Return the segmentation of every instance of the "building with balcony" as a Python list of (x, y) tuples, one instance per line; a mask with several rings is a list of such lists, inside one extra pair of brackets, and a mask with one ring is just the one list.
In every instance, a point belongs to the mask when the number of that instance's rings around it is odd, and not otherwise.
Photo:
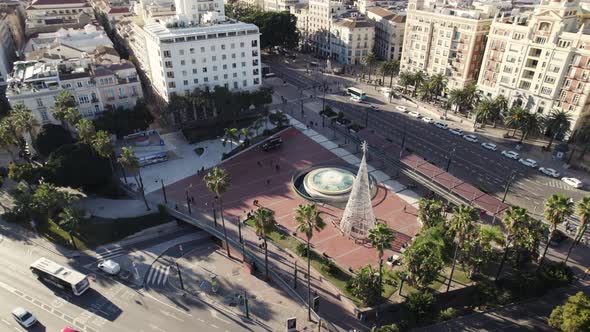
[(104, 66), (95, 65), (78, 62), (44, 63), (36, 61), (19, 61), (14, 64), (14, 70), (9, 77), (6, 93), (6, 97), (11, 105), (23, 104), (32, 110), (39, 123), (59, 123), (53, 116), (54, 100), (61, 90), (68, 90), (76, 100), (78, 109), (84, 118), (92, 118), (109, 108), (132, 108), (136, 103), (138, 98), (144, 97), (135, 67), (131, 63), (127, 62)]
[(455, 7), (436, 2), (427, 3), (421, 0), (410, 0), (408, 6), (400, 70), (414, 72), (421, 71), (428, 75), (442, 74), (448, 77), (448, 88), (461, 88), (470, 83), (477, 82), (479, 70), (484, 54), (486, 38), (493, 20), (496, 9), (494, 6), (484, 6), (480, 8), (464, 7)]
[(231, 90), (249, 90), (258, 89), (261, 85), (260, 36), (258, 27), (226, 18), (224, 14), (223, 0), (205, 1), (175, 0), (175, 15), (153, 17), (148, 9), (153, 11), (154, 7), (144, 7), (138, 10), (143, 17), (130, 19), (125, 28), (117, 29), (127, 41), (127, 45), (136, 57), (151, 84), (151, 88), (164, 102), (168, 102), (173, 94), (180, 94), (191, 92), (196, 88), (213, 88), (217, 86), (225, 87)]
[(12, 64), (18, 57), (18, 52), (22, 46), (22, 22), (19, 12), (11, 8), (0, 8), (0, 88), (0, 92), (4, 90), (9, 74), (12, 69)]
[(331, 29), (331, 59), (341, 64), (362, 64), (363, 60), (368, 54), (372, 52), (375, 35), (375, 30), (373, 25), (365, 19), (357, 18), (334, 19)]
[(81, 28), (90, 23), (94, 22), (94, 14), (93, 9), (86, 0), (34, 0), (26, 9), (27, 18), (26, 23), (26, 31), (28, 35), (40, 32), (51, 32), (56, 31), (62, 28)]
[(489, 34), (478, 84), (484, 95), (491, 97), (502, 95), (506, 97), (511, 105), (520, 105), (532, 112), (547, 114), (554, 109), (562, 109), (570, 112), (573, 119), (572, 130), (578, 129), (590, 113), (590, 31), (587, 24), (587, 12), (580, 7), (578, 1), (543, 1), (536, 9), (512, 16), (504, 15), (495, 18)]
[(308, 4), (303, 6), (296, 6), (290, 10), (297, 18), (297, 26), (299, 30), (301, 38), (301, 48), (306, 51), (311, 51), (322, 57), (328, 58), (331, 54), (331, 32), (334, 19), (340, 17), (347, 12), (347, 8), (343, 0), (309, 0)]
[(376, 56), (383, 60), (400, 60), (401, 58), (403, 46), (403, 39), (405, 31), (405, 26), (406, 18), (405, 14), (396, 14), (395, 12), (384, 9), (380, 7), (368, 7), (366, 10), (366, 16), (368, 20), (372, 21), (375, 27), (375, 33), (374, 52)]

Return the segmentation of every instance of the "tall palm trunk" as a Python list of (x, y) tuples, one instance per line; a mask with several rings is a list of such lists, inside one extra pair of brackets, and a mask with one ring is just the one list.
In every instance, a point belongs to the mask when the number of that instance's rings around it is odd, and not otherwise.
[(267, 240), (266, 233), (264, 236), (265, 258), (265, 277), (267, 281), (269, 279), (268, 272), (268, 255)]
[(550, 150), (551, 146), (552, 146), (553, 142), (557, 136), (557, 133), (554, 133), (556, 134), (552, 135), (548, 145), (546, 148), (548, 150)]
[(224, 217), (223, 212), (222, 197), (221, 195), (217, 195), (219, 196), (219, 205), (220, 213), (224, 235), (226, 247), (226, 249), (228, 257), (231, 257), (229, 246), (228, 238), (226, 229)]
[(539, 264), (537, 268), (538, 269), (542, 266), (547, 252), (551, 241), (554, 235), (555, 231), (556, 230), (552, 227), (549, 234), (545, 248), (542, 255), (539, 260)]
[(310, 246), (310, 241), (308, 237), (307, 242), (307, 269), (308, 289), (307, 303), (308, 305), (308, 320), (311, 321), (311, 285), (310, 264), (311, 257)]
[(140, 170), (138, 167), (139, 182), (141, 193), (143, 200), (146, 206), (147, 211), (151, 210), (151, 209), (148, 204), (145, 194), (145, 191), (143, 182)]
[(394, 72), (392, 71), (390, 75), (390, 81), (389, 88), (392, 89), (393, 82)]
[(501, 262), (495, 277), (495, 281), (497, 281), (498, 280), (504, 266), (507, 259), (508, 254), (510, 245), (512, 241), (513, 240), (509, 240), (506, 245), (505, 247), (504, 254), (503, 254)]

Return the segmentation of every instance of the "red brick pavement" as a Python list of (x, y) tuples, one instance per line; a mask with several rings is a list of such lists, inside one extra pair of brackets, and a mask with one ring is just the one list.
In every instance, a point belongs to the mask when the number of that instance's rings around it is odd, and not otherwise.
[[(220, 164), (231, 176), (230, 189), (223, 196), (224, 214), (227, 222), (234, 222), (239, 217), (244, 218), (244, 211), (254, 210), (253, 200), (259, 200), (259, 205), (274, 209), (276, 219), (279, 224), (294, 232), (297, 224), (293, 221), (295, 207), (306, 202), (292, 188), (291, 177), (297, 171), (319, 163), (326, 163), (347, 165), (344, 161), (293, 127), (282, 134), (283, 146), (275, 151), (265, 152), (258, 149), (252, 149)], [(316, 250), (333, 258), (340, 266), (356, 268), (364, 265), (377, 263), (376, 251), (367, 245), (363, 245), (341, 234), (336, 225), (344, 210), (329, 206), (322, 206), (320, 210), (327, 225), (324, 230), (314, 235), (312, 244)], [(377, 196), (372, 200), (376, 217), (387, 224), (398, 233), (397, 239), (392, 243), (394, 251), (397, 251), (416, 234), (420, 227), (416, 217), (416, 209), (408, 205), (392, 193), (379, 186)], [(195, 175), (165, 187), (170, 200), (178, 202), (179, 207), (186, 208), (185, 191), (188, 190), (189, 196), (194, 198), (193, 213), (212, 219), (212, 203), (214, 196), (205, 187), (200, 176)], [(385, 257), (394, 253), (386, 252)], [(281, 169), (276, 169), (277, 163)]]

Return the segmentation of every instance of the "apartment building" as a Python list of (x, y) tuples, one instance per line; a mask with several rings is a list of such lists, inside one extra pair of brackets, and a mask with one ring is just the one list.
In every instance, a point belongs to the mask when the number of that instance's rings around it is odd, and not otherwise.
[(309, 0), (307, 6), (297, 6), (290, 11), (297, 17), (297, 25), (302, 38), (301, 45), (302, 49), (308, 51), (312, 51), (321, 56), (326, 57), (330, 57), (331, 51), (331, 31), (333, 20), (339, 17), (348, 11), (343, 0), (336, 1), (332, 0)]
[(366, 15), (368, 20), (372, 21), (375, 27), (375, 33), (374, 52), (376, 56), (383, 60), (400, 60), (401, 58), (403, 46), (403, 39), (405, 31), (405, 26), (406, 18), (405, 14), (396, 14), (395, 12), (384, 9), (380, 7), (369, 7), (366, 11)]
[(94, 14), (93, 9), (86, 0), (34, 0), (26, 9), (27, 18), (26, 25), (26, 32), (29, 35), (39, 32), (47, 32), (56, 31), (61, 28), (81, 28), (94, 21)]
[(12, 64), (17, 58), (17, 51), (19, 50), (13, 26), (11, 23), (11, 17), (15, 14), (8, 12), (0, 12), (0, 42), (2, 46), (0, 48), (0, 92), (5, 88), (8, 76), (12, 68)]
[(489, 97), (504, 95), (512, 105), (521, 105), (533, 112), (547, 114), (554, 109), (568, 110), (572, 116), (572, 131), (580, 127), (590, 113), (590, 30), (584, 21), (584, 15), (578, 1), (543, 1), (534, 11), (530, 11), (513, 16), (500, 16), (494, 19), (488, 39), (478, 84), (481, 91)]
[(484, 6), (480, 8), (469, 8), (465, 9), (438, 4), (434, 2), (426, 3), (421, 0), (411, 0), (408, 4), (408, 8), (400, 67), (402, 71), (409, 71), (413, 72), (422, 71), (428, 75), (443, 74), (448, 76), (448, 88), (461, 88), (470, 83), (477, 82), (479, 69), (484, 55), (486, 38), (490, 28), (496, 10), (494, 6)]
[(60, 123), (53, 117), (54, 101), (60, 91), (67, 90), (74, 96), (80, 113), (87, 118), (92, 118), (104, 111), (107, 107), (118, 108), (132, 108), (136, 103), (138, 98), (143, 97), (142, 89), (135, 68), (132, 63), (126, 62), (104, 66), (86, 64), (82, 62), (43, 63), (36, 61), (19, 61), (14, 64), (14, 69), (9, 78), (6, 93), (6, 97), (11, 105), (23, 104), (32, 110), (35, 117), (41, 124), (52, 123)]
[(172, 16), (151, 17), (147, 11), (143, 10), (145, 18), (133, 20), (125, 31), (129, 37), (128, 45), (134, 54), (144, 54), (137, 58), (146, 74), (153, 90), (163, 101), (168, 102), (172, 94), (180, 94), (190, 92), (196, 88), (224, 86), (231, 90), (249, 90), (258, 89), (261, 84), (260, 39), (258, 27), (226, 18), (224, 14), (223, 0), (199, 1), (177, 0), (175, 4), (176, 15)]
[(243, 3), (249, 5), (258, 7), (265, 11), (290, 11), (295, 5), (299, 4), (299, 0), (239, 0), (239, 3)]
[(375, 37), (375, 30), (373, 25), (364, 19), (359, 18), (334, 19), (331, 29), (331, 51), (330, 58), (341, 64), (362, 64), (363, 60), (373, 49), (373, 45)]

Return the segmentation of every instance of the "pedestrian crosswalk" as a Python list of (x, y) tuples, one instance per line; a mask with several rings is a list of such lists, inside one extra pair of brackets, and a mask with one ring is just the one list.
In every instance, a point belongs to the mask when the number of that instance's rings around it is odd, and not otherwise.
[(563, 182), (559, 180), (555, 179), (550, 179), (544, 184), (547, 186), (548, 186), (564, 190), (574, 190), (574, 188)]
[(97, 251), (97, 259), (100, 260), (110, 259), (116, 257), (120, 256), (125, 255), (127, 251), (123, 248), (121, 247), (118, 247), (114, 248), (104, 248), (100, 250), (100, 252)]
[(158, 264), (151, 266), (146, 279), (146, 284), (153, 286), (165, 286), (167, 282), (171, 267)]

